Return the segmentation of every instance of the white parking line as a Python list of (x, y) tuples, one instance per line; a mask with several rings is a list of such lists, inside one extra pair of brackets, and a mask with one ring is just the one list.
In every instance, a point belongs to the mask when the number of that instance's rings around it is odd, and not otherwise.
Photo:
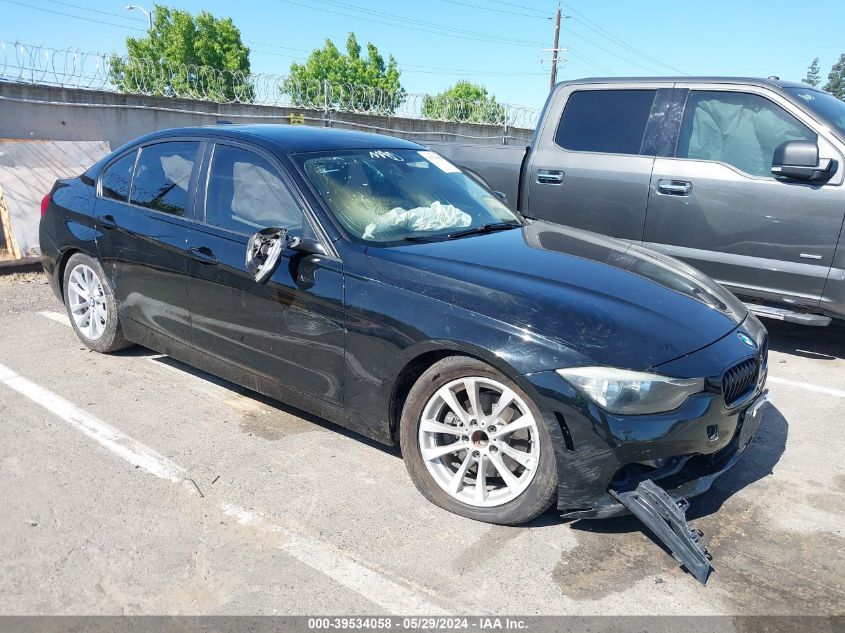
[[(203, 372), (204, 376), (197, 376), (167, 362), (171, 357), (163, 354), (152, 354), (144, 356), (145, 360), (167, 371), (177, 374), (183, 378), (195, 378), (192, 382), (194, 386), (214, 395), (228, 395), (239, 393), (239, 388), (232, 386), (226, 381), (210, 374)], [(39, 315), (71, 328), (70, 320), (66, 314), (54, 311), (40, 311)]]
[[(223, 514), (235, 518), (241, 525), (266, 528), (285, 537), (287, 542), (280, 548), (294, 558), (393, 614), (413, 614), (444, 615), (446, 611), (419, 595), (419, 591), (404, 586), (380, 572), (367, 567), (331, 545), (276, 525), (266, 524), (262, 514), (245, 510), (234, 504), (225, 501), (219, 506)], [(5, 385), (74, 427), (119, 457), (155, 476), (185, 485), (186, 489), (192, 489), (186, 470), (154, 450), (106, 423), (85, 413), (68, 401), (18, 374), (12, 369), (0, 364), (0, 385)], [(456, 611), (461, 607), (454, 604)]]
[(767, 380), (770, 383), (779, 384), (806, 390), (836, 397), (845, 398), (845, 391), (816, 385), (809, 383), (781, 378), (772, 376), (769, 376)]
[(231, 503), (223, 502), (220, 507), (224, 515), (234, 518), (240, 525), (255, 526), (284, 535), (287, 540), (280, 548), (292, 557), (348, 588), (389, 612), (396, 614), (414, 613), (436, 615), (446, 615), (446, 611), (421, 597), (417, 592), (392, 580), (382, 573), (369, 568), (328, 544), (301, 535), (280, 526), (267, 523), (261, 514), (249, 511)]
[(175, 463), (104, 422), (85, 413), (63, 398), (16, 374), (13, 370), (0, 364), (0, 382), (67, 422), (107, 449), (116, 454), (126, 461), (143, 469), (152, 475), (175, 482), (183, 481), (184, 470)]
[(39, 314), (49, 319), (64, 325), (71, 326), (70, 321), (67, 314), (53, 311), (40, 311)]

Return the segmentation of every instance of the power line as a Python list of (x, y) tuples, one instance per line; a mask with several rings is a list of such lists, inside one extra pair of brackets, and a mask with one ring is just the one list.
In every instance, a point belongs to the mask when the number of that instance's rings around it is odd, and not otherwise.
[(14, 0), (0, 0), (0, 2), (4, 2), (39, 11), (45, 12), (54, 15), (60, 15), (71, 18), (94, 23), (142, 32), (146, 32), (146, 29), (137, 28), (125, 25), (108, 22), (101, 20), (74, 15), (51, 9), (33, 6), (25, 3)]
[[(470, 31), (433, 23), (424, 22), (418, 20), (413, 23), (425, 25), (423, 27), (407, 25), (410, 21), (408, 17), (399, 15), (359, 8), (328, 0), (322, 2), (360, 12), (383, 17), (389, 21), (381, 20), (369, 17), (332, 10), (332, 14), (345, 16), (358, 20), (390, 26), (396, 28), (450, 37), (508, 45), (533, 47), (542, 45), (540, 43), (510, 38), (502, 38), (495, 34)], [(318, 7), (291, 0), (276, 0), (283, 3), (305, 8), (322, 13), (327, 13), (326, 7)]]
[(576, 65), (580, 65), (584, 68), (584, 64), (588, 64), (602, 71), (611, 75), (616, 75), (617, 73), (613, 70), (597, 62), (582, 54), (576, 49), (569, 47), (567, 51), (567, 58), (574, 56), (576, 59), (580, 59), (580, 64), (576, 63)]
[(578, 34), (570, 29), (565, 33), (569, 36), (572, 36), (582, 40), (591, 45), (630, 64), (646, 70), (651, 73), (660, 75), (662, 71), (656, 70), (652, 67), (644, 65), (611, 50), (582, 35)]
[[(486, 33), (457, 28), (453, 26), (419, 20), (415, 20), (415, 24), (421, 24), (427, 27), (465, 35), (473, 37), (479, 37), (492, 40), (498, 42), (511, 42), (529, 45), (539, 45), (539, 43), (515, 38), (503, 38), (500, 34)], [(392, 20), (396, 20), (404, 25), (409, 19), (407, 16), (369, 9), (359, 7), (342, 2), (338, 0), (322, 0), (325, 2), (351, 10), (363, 13), (380, 16)]]
[(490, 2), (501, 5), (510, 7), (517, 8), (528, 11), (534, 11), (543, 13), (547, 13), (546, 11), (518, 4), (508, 2), (500, 0), (487, 0)]
[(44, 1), (85, 11), (118, 18), (138, 23), (139, 22), (147, 23), (148, 22), (146, 18), (136, 18), (132, 16), (105, 11), (95, 9), (59, 0), (44, 0)]
[(575, 19), (585, 27), (597, 34), (634, 53), (650, 61), (682, 75), (688, 74), (653, 57), (641, 50), (636, 48), (608, 31), (579, 11), (569, 5), (566, 9), (580, 17)]
[(440, 0), (449, 4), (459, 5), (482, 10), (504, 14), (547, 20), (551, 18), (544, 16), (513, 11), (502, 9), (498, 9), (490, 7), (463, 2), (456, 0)]

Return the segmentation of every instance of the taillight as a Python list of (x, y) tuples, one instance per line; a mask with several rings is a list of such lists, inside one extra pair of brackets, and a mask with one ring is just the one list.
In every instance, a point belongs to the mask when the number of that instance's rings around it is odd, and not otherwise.
[(51, 193), (47, 193), (42, 199), (41, 204), (41, 216), (44, 216), (46, 212), (51, 201)]

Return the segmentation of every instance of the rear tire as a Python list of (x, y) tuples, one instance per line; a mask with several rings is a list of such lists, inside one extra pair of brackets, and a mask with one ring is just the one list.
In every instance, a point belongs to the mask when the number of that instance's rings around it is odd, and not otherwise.
[(67, 262), (63, 278), (63, 296), (68, 316), (72, 326), (81, 342), (91, 349), (101, 353), (110, 353), (133, 345), (124, 336), (119, 320), (116, 300), (100, 263), (96, 260), (82, 253), (75, 253)]
[(542, 414), (524, 391), (497, 370), (473, 358), (456, 356), (444, 359), (431, 366), (413, 386), (403, 408), (400, 431), (400, 442), (403, 456), (409, 475), (420, 492), (434, 504), (465, 517), (494, 524), (517, 525), (531, 520), (547, 510), (554, 501), (557, 487), (557, 471), (551, 437)]

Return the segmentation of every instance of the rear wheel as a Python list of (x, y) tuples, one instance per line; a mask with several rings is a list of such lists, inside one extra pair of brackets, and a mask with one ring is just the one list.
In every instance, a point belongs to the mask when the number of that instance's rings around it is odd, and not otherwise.
[(514, 525), (529, 521), (548, 509), (555, 496), (557, 481), (553, 447), (543, 416), (527, 395), (512, 381), (485, 363), (466, 357), (450, 357), (435, 364), (424, 373), (410, 391), (402, 415), (400, 438), (403, 456), (410, 475), (418, 489), (432, 502), (448, 510), (473, 519), (500, 524)]
[(119, 321), (116, 302), (104, 272), (98, 261), (84, 254), (76, 253), (68, 260), (64, 275), (64, 298), (68, 316), (79, 339), (89, 348), (102, 353), (112, 352), (132, 345), (124, 337)]

